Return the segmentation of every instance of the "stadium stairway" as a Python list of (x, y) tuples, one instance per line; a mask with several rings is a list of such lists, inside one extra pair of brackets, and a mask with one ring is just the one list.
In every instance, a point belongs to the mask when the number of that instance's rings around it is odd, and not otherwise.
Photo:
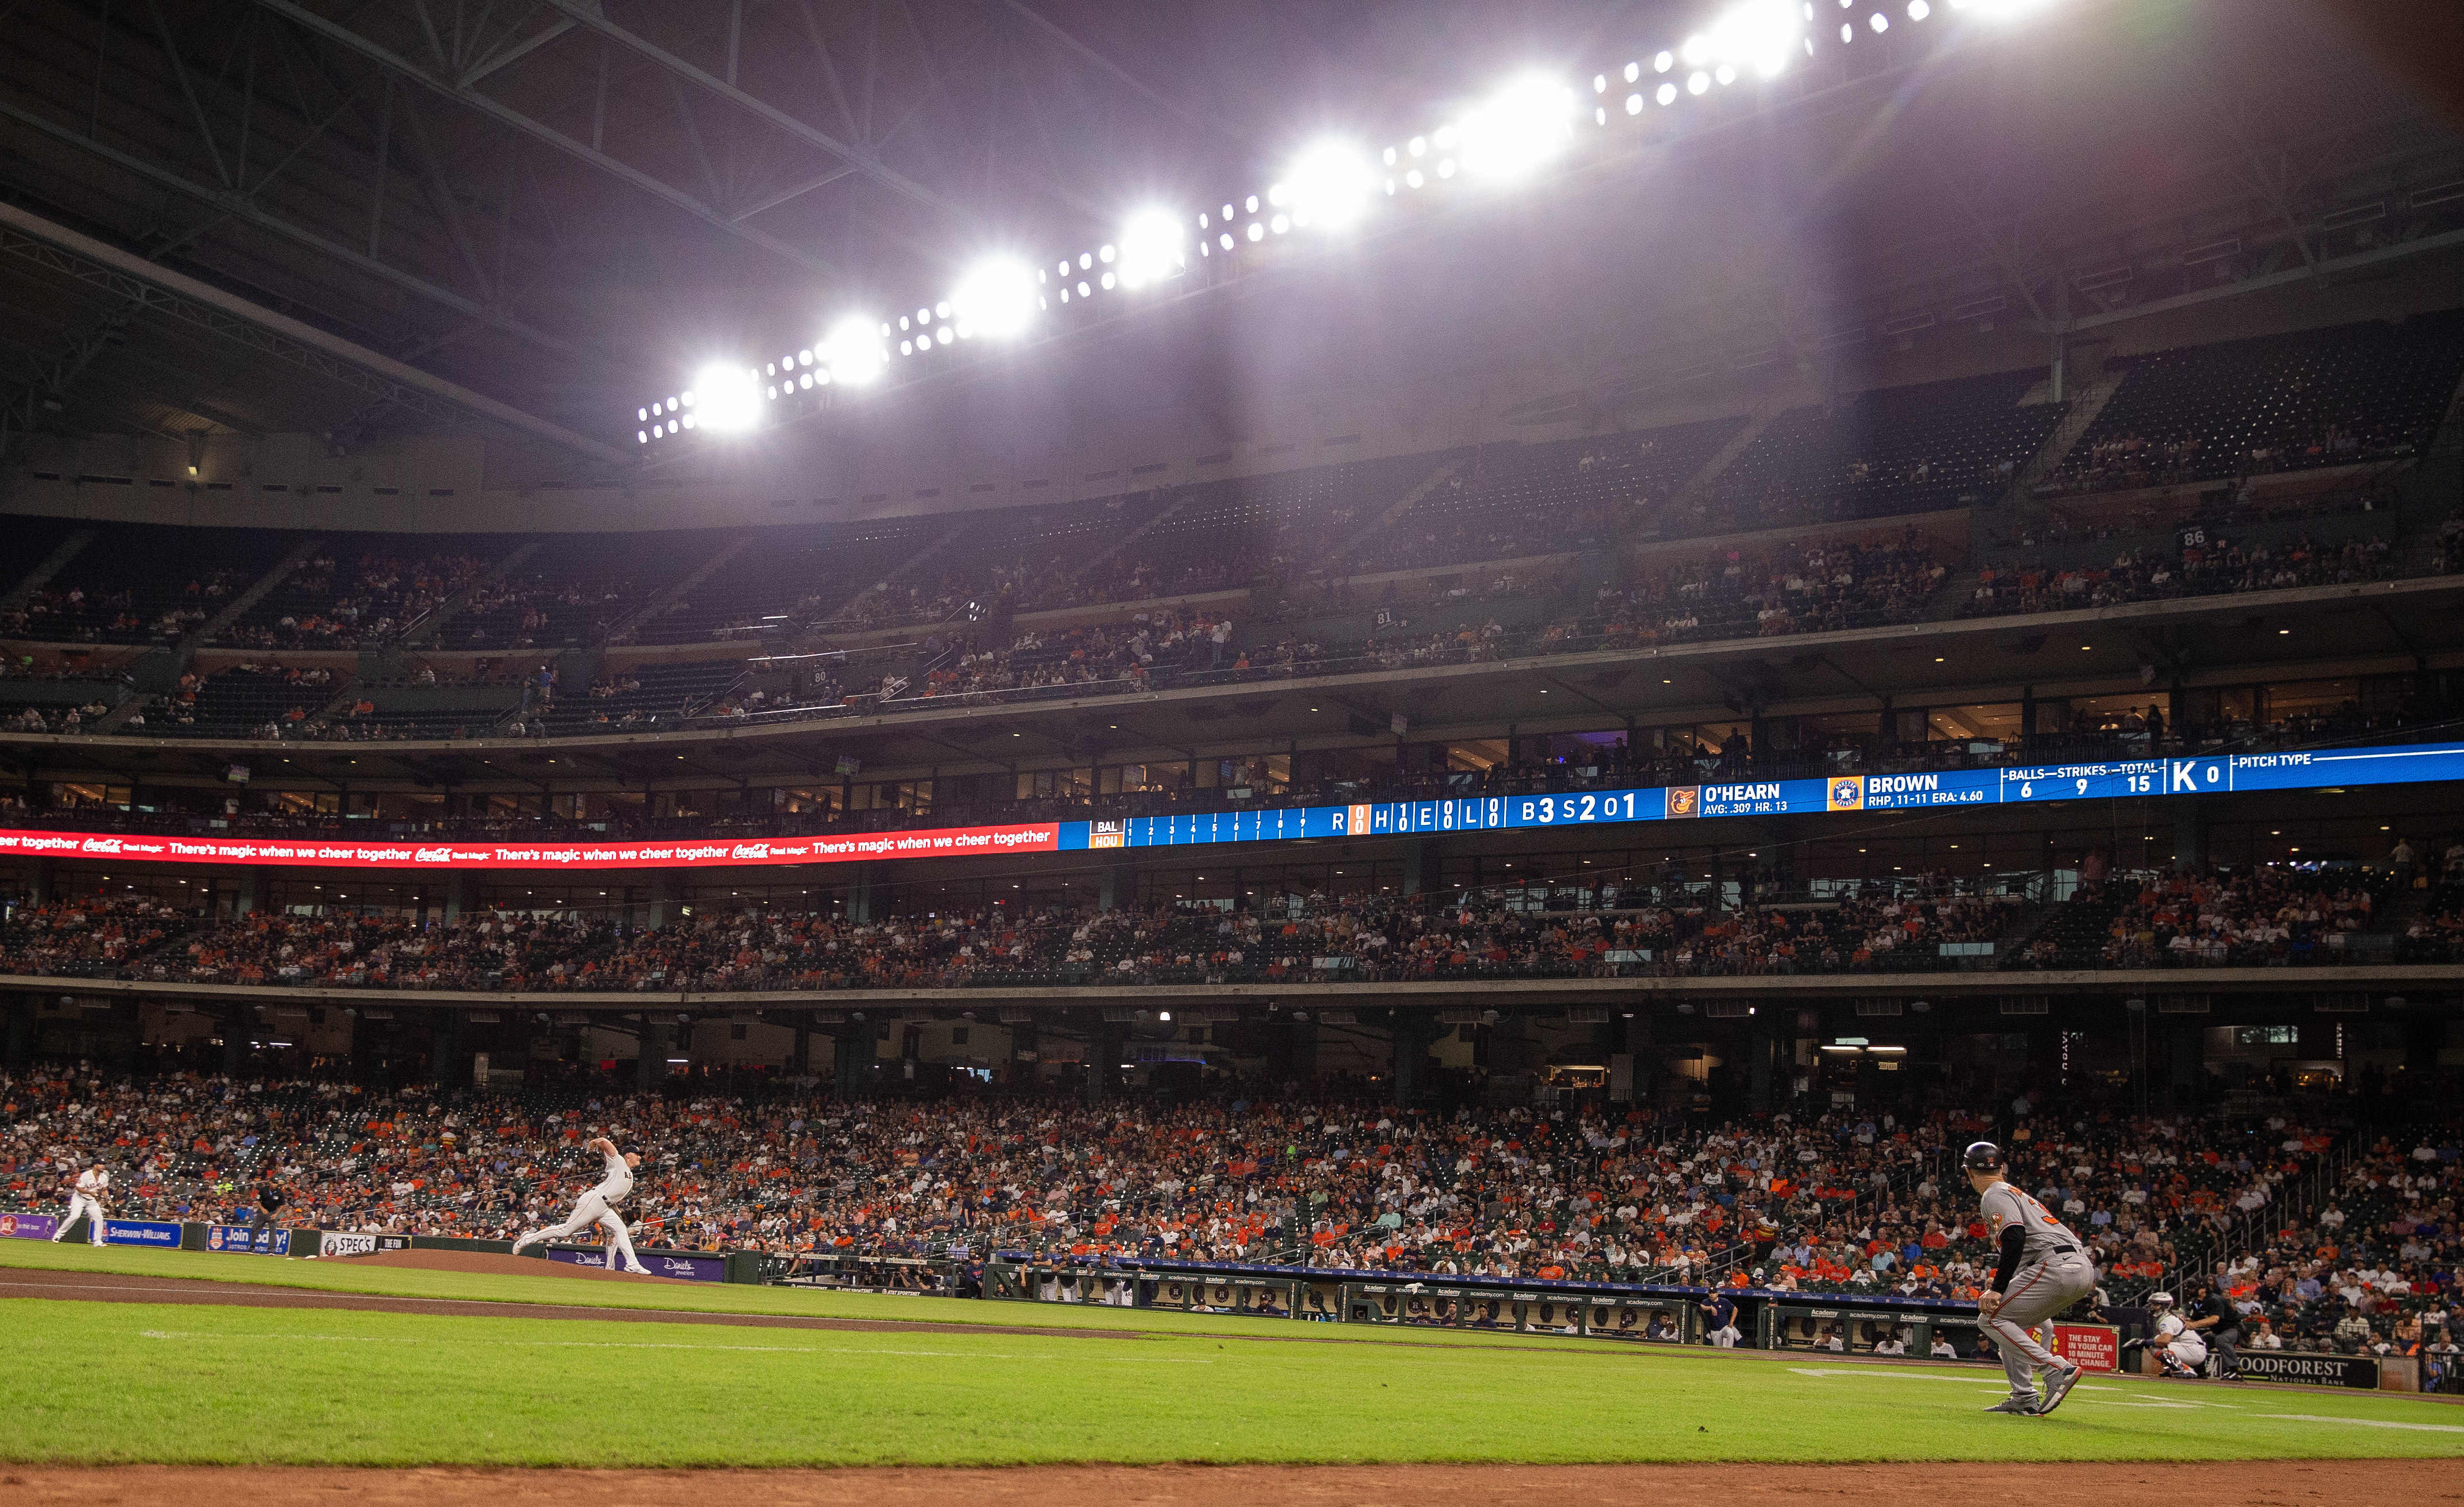
[(90, 732), (102, 736), (119, 731), (151, 698), (174, 687), (201, 648), (288, 578), (325, 543), (321, 539), (310, 538), (303, 541), (246, 588), (230, 599), (216, 613), (167, 649), (147, 654), (135, 669), (135, 684), (139, 695), (129, 698), (94, 724)]
[(72, 531), (39, 562), (12, 586), (5, 597), (0, 597), (0, 612), (20, 608), (99, 535), (93, 527)]
[(389, 650), (397, 651), (430, 641), (483, 588), (493, 585), (542, 548), (542, 541), (533, 541), (520, 545), (475, 577), (429, 612), (406, 627)]
[(2029, 523), (2036, 520), (2027, 511), (2033, 488), (2061, 463), (2118, 390), (2124, 377), (2122, 373), (2100, 374), (2070, 399), (2070, 410), (2034, 457), (2014, 474), (2013, 483), (1995, 513)]
[(1731, 462), (1758, 439), (1784, 409), (1775, 401), (1768, 399), (1749, 412), (1744, 425), (1691, 476), (1682, 484), (1670, 499), (1669, 509), (1695, 502), (1713, 485)]
[(1476, 452), (1463, 452), (1450, 455), (1393, 503), (1381, 510), (1362, 527), (1327, 553), (1326, 558), (1331, 561), (1348, 559), (1356, 548), (1401, 518), (1469, 463)]
[(726, 543), (700, 566), (650, 595), (613, 624), (599, 642), (603, 644), (623, 643), (627, 634), (640, 624), (693, 590), (758, 542), (759, 535), (748, 532), (739, 535)]

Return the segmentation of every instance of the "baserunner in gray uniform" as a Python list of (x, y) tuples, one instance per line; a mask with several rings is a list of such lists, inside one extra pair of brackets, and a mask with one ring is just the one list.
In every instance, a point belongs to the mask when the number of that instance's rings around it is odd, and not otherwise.
[[(1990, 1289), (1978, 1299), (1982, 1325), (1999, 1346), (2012, 1395), (1986, 1410), (2039, 1417), (2052, 1413), (2081, 1377), (2082, 1370), (2046, 1350), (2032, 1331), (2094, 1290), (2095, 1271), (2083, 1242), (2032, 1196), (2007, 1182), (2004, 1153), (1991, 1142), (1978, 1141), (1965, 1149), (1964, 1164), (2000, 1254)], [(2040, 1400), (2034, 1374), (2039, 1370), (2047, 1375)]]

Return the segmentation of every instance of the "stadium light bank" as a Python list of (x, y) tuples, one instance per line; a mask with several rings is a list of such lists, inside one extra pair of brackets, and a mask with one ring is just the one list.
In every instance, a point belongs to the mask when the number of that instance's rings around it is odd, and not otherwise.
[(1806, 58), (1950, 11), (1986, 24), (2019, 20), (2063, 2), (2057, 0), (1737, 0), (1676, 45), (1592, 77), (1588, 112), (1577, 84), (1540, 72), (1516, 76), (1451, 120), (1375, 154), (1340, 137), (1313, 142), (1295, 155), (1279, 182), (1199, 211), (1144, 205), (1125, 216), (1115, 241), (1047, 260), (1014, 253), (994, 254), (972, 265), (948, 294), (892, 317), (843, 313), (821, 340), (770, 358), (711, 362), (695, 374), (692, 387), (637, 405), (637, 441), (650, 447), (686, 434), (740, 434), (759, 428), (778, 403), (803, 392), (875, 384), (898, 363), (922, 364), (965, 344), (1028, 339), (1057, 307), (1168, 285), (1199, 258), (1248, 259), (1293, 233), (1342, 234), (1368, 221), (1380, 200), (1501, 188), (1533, 177), (1581, 144), (1585, 121), (1594, 133), (1752, 78), (1774, 78)]

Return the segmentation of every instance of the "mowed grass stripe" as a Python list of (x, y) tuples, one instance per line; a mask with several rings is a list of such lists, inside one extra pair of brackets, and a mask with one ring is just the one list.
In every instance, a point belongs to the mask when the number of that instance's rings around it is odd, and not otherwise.
[[(0, 1240), (0, 1267), (192, 1279), (392, 1297), (732, 1315), (774, 1316), (894, 1322), (1005, 1326), (1341, 1341), (1381, 1340), (1403, 1343), (1532, 1345), (1566, 1341), (1479, 1331), (1395, 1329), (1079, 1305), (990, 1301), (734, 1284), (626, 1284), (544, 1274), (529, 1277), (364, 1266), (343, 1258), (310, 1260), (242, 1254)], [(1594, 1347), (1624, 1344), (1601, 1340)]]
[(0, 1377), (0, 1456), (23, 1462), (662, 1467), (1160, 1462), (2130, 1460), (2464, 1455), (2464, 1418), (2433, 1402), (2365, 1394), (2348, 1398), (2100, 1381), (2049, 1421), (1983, 1415), (1999, 1384), (1987, 1374), (1736, 1363), (1713, 1355), (1603, 1348), (1449, 1350), (1405, 1345), (1253, 1345), (1192, 1335), (1131, 1340), (975, 1333), (802, 1332), (725, 1326), (10, 1299), (0, 1302), (12, 1364)]

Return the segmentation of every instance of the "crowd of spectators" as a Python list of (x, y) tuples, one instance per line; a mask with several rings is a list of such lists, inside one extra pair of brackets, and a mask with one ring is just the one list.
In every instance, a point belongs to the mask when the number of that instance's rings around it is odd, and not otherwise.
[[(0, 1182), (20, 1206), (54, 1207), (76, 1168), (99, 1160), (114, 1171), (121, 1216), (232, 1221), (266, 1182), (284, 1187), (293, 1217), (326, 1228), (502, 1238), (554, 1220), (601, 1171), (580, 1141), (605, 1134), (645, 1159), (626, 1211), (650, 1242), (684, 1247), (880, 1254), (1003, 1250), (1223, 1261), (1292, 1260), (1323, 1268), (1412, 1271), (1529, 1279), (1747, 1283), (1751, 1258), (1787, 1241), (1809, 1276), (1852, 1257), (1868, 1274), (1892, 1269), (1861, 1253), (1878, 1208), (1927, 1181), (1941, 1155), (1941, 1129), (1850, 1115), (1774, 1116), (1716, 1127), (1647, 1110), (1461, 1109), (1450, 1115), (1311, 1094), (1103, 1105), (1005, 1095), (923, 1106), (802, 1097), (688, 1097), (605, 1089), (553, 1090), (522, 1096), (175, 1074), (108, 1080), (84, 1071), (40, 1070), (0, 1082)], [(1973, 1293), (1973, 1272), (1957, 1272), (1941, 1291)]]
[(399, 548), (367, 550), (348, 565), (340, 565), (331, 553), (320, 552), (304, 562), (263, 601), (216, 635), (218, 643), (266, 651), (346, 650), (387, 642), (467, 586), (488, 565), (484, 558), (455, 549), (416, 556)]
[(90, 592), (81, 583), (41, 587), (28, 594), (24, 601), (0, 612), (0, 632), (11, 636), (53, 642), (126, 642), (137, 638), (176, 639), (209, 620), (235, 593), (248, 587), (250, 574), (236, 569), (215, 569), (192, 578), (166, 601), (142, 609), (136, 588), (126, 587), (98, 587)]
[(1077, 1258), (1306, 1263), (1312, 1268), (1524, 1280), (1641, 1282), (1972, 1300), (1994, 1265), (1995, 1246), (1953, 1161), (1968, 1140), (2004, 1137), (2016, 1179), (2091, 1244), (2106, 1306), (2213, 1277), (2245, 1319), (2242, 1347), (2452, 1356), (2458, 1152), (2435, 1138), (2377, 1138), (2349, 1156), (2324, 1202), (2313, 1202), (2338, 1133), (2278, 1114), (2257, 1120), (2124, 1113), (2023, 1096), (2000, 1118), (1952, 1108), (1895, 1115), (1783, 1110), (1725, 1123), (1628, 1107), (1399, 1109), (1328, 1086), (1234, 1087), (1197, 1101), (1097, 1103), (999, 1093), (931, 1103), (833, 1099), (784, 1083), (750, 1097), (583, 1085), (503, 1093), (170, 1073), (134, 1078), (54, 1066), (0, 1079), (0, 1182), (18, 1208), (57, 1208), (77, 1168), (98, 1163), (114, 1172), (121, 1216), (235, 1222), (268, 1183), (283, 1190), (292, 1219), (320, 1228), (502, 1239), (555, 1220), (601, 1169), (581, 1142), (603, 1134), (644, 1158), (627, 1211), (646, 1242), (690, 1249), (979, 1258), (1001, 1250)]
[(2314, 544), (2305, 534), (2286, 544), (2243, 546), (2220, 537), (2210, 540), (2202, 534), (2170, 549), (2137, 548), (2120, 552), (2108, 566), (2052, 567), (2044, 565), (1994, 563), (1977, 568), (1973, 592), (1958, 609), (1962, 617), (2044, 612), (2173, 598), (2385, 580), (2393, 570), (2392, 546), (2386, 538), (2351, 539), (2340, 544)]
[(12, 908), (0, 927), (0, 954), (11, 971), (53, 975), (113, 974), (175, 937), (202, 924), (194, 916), (145, 896), (98, 896)]
[(2124, 967), (2273, 966), (2360, 962), (2354, 940), (2369, 934), (2374, 910), (2387, 893), (2389, 872), (2269, 864), (2203, 874), (2128, 874), (2081, 884), (2011, 964), (2025, 967)]
[(2215, 1266), (2215, 1282), (2242, 1319), (2241, 1351), (2286, 1349), (2423, 1358), (2425, 1390), (2453, 1380), (2464, 1358), (2464, 1315), (2456, 1312), (2458, 1273), (2464, 1251), (2458, 1229), (2458, 1200), (2464, 1193), (2464, 1165), (2453, 1134), (2424, 1133), (2378, 1136), (2347, 1160), (2330, 1198), (2314, 1212), (2255, 1210), (2261, 1233)]
[[(828, 911), (712, 909), (649, 929), (602, 916), (488, 911), (447, 920), (423, 913), (261, 911), (167, 927), (110, 951), (76, 953), (121, 976), (148, 981), (390, 989), (739, 992), (1302, 981), (1366, 985), (1493, 979), (1833, 975), (1947, 970), (1989, 960), (2029, 915), (2021, 896), (1931, 875), (1923, 882), (1784, 890), (1749, 860), (1713, 893), (1696, 875), (1605, 875), (1583, 886), (1469, 890), (1440, 897), (1369, 894), (1279, 897), (1243, 911), (1180, 902), (1107, 910), (999, 906), (856, 921)], [(2136, 968), (2306, 960), (2367, 922), (2370, 887), (2354, 875), (2328, 884), (2292, 871), (2268, 868), (2214, 879), (2152, 880), (2123, 908), (2107, 899), (2142, 880), (2084, 885), (2005, 966)], [(76, 931), (90, 900), (19, 908), (29, 930), (0, 933), (0, 970), (38, 975), (60, 967), (52, 919)]]

